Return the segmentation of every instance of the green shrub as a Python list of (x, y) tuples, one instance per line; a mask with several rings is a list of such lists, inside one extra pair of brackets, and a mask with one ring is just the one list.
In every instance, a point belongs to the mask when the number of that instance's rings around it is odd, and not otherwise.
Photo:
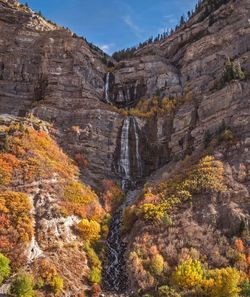
[(93, 283), (99, 284), (101, 281), (101, 274), (102, 272), (100, 268), (98, 267), (93, 267), (90, 272), (89, 279), (90, 282)]
[(178, 266), (177, 266), (172, 278), (175, 285), (176, 285), (182, 289), (192, 289), (197, 287), (200, 286), (203, 280), (204, 272), (200, 262), (197, 260), (195, 260), (190, 259), (185, 261)]
[(0, 252), (0, 286), (4, 280), (10, 275), (10, 260), (2, 254)]
[(51, 288), (53, 292), (56, 296), (60, 295), (63, 289), (64, 285), (64, 283), (63, 278), (58, 275), (54, 276), (50, 284)]
[(158, 296), (161, 297), (180, 297), (180, 294), (175, 291), (174, 289), (170, 288), (166, 285), (159, 287), (158, 290)]
[(250, 295), (250, 282), (248, 281), (246, 281), (242, 283), (241, 288), (241, 295), (245, 297), (249, 297)]
[(18, 275), (14, 280), (11, 285), (10, 292), (13, 295), (11, 296), (20, 297), (34, 297), (35, 295), (35, 293), (33, 289), (34, 288), (34, 284), (33, 279), (30, 275), (26, 274), (20, 274), (22, 275)]
[(100, 284), (101, 280), (102, 272), (102, 264), (99, 258), (93, 248), (87, 243), (86, 245), (85, 243), (84, 249), (87, 255), (88, 260), (90, 268), (90, 271), (88, 277), (89, 281), (92, 283)]
[[(171, 196), (163, 202), (158, 204), (148, 203), (142, 204), (137, 210), (137, 215), (145, 221), (148, 222), (152, 222), (154, 223), (159, 222), (163, 222), (171, 224), (171, 220), (167, 216), (167, 211), (172, 209), (173, 207), (179, 203), (180, 203), (180, 199), (177, 197)], [(145, 194), (146, 195), (144, 196), (149, 195), (151, 194)]]
[(223, 74), (220, 80), (216, 81), (215, 84), (215, 88), (219, 90), (220, 89), (224, 87), (225, 85), (233, 80), (245, 80), (247, 76), (245, 72), (242, 70), (240, 66), (236, 65), (235, 64), (229, 57), (227, 61), (225, 64), (225, 66)]
[(155, 256), (154, 254), (151, 260), (151, 267), (150, 267), (153, 274), (157, 276), (161, 275), (163, 271), (164, 267), (164, 261), (163, 257), (159, 254), (155, 254)]
[(223, 123), (220, 128), (216, 131), (217, 139), (218, 143), (220, 143), (224, 142), (230, 144), (234, 144), (236, 141), (235, 136), (232, 130)]

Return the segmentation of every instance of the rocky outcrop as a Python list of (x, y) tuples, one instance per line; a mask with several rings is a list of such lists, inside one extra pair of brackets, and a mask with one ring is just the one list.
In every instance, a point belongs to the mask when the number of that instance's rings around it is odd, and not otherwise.
[[(42, 18), (29, 10), (23, 11), (19, 6), (14, 7), (8, 2), (0, 1), (0, 28), (1, 32), (0, 67), (0, 86), (1, 90), (0, 99), (0, 112), (23, 116), (31, 112), (42, 119), (55, 123), (58, 130), (58, 138), (67, 151), (73, 156), (82, 153), (88, 161), (90, 168), (89, 172), (96, 173), (88, 176), (92, 183), (97, 182), (105, 175), (112, 175), (111, 171), (112, 155), (115, 149), (117, 132), (121, 124), (121, 116), (108, 108), (101, 101), (104, 95), (104, 86), (105, 66), (100, 60), (104, 53), (92, 49), (87, 42), (68, 31), (58, 27), (52, 26)], [(73, 133), (72, 126), (79, 127), (79, 133)]]
[(150, 97), (160, 91), (162, 95), (171, 96), (177, 94), (181, 94), (182, 91), (179, 72), (177, 68), (169, 62), (169, 60), (162, 56), (154, 55), (148, 55), (144, 56), (135, 57), (127, 61), (122, 61), (116, 65), (111, 77), (111, 82), (110, 95), (111, 101), (120, 106), (133, 105), (141, 99)]
[[(239, 131), (246, 126), (248, 115), (244, 112), (248, 106), (246, 98), (250, 95), (247, 83), (239, 82), (226, 87), (219, 91), (213, 90), (215, 81), (221, 77), (225, 62), (228, 56), (241, 65), (245, 70), (249, 72), (249, 23), (248, 19), (249, 5), (246, 0), (237, 0), (221, 6), (217, 11), (213, 12), (213, 23), (209, 22), (209, 17), (202, 20), (200, 16), (195, 16), (173, 35), (160, 42), (153, 43), (138, 50), (131, 59), (113, 63), (113, 68), (107, 69), (103, 62), (103, 53), (94, 49), (87, 43), (66, 30), (51, 24), (28, 9), (22, 10), (15, 1), (13, 3), (1, 1), (0, 18), (1, 22), (0, 87), (1, 85), (0, 112), (24, 115), (31, 112), (42, 119), (53, 122), (58, 129), (56, 135), (60, 143), (73, 158), (81, 153), (90, 165), (81, 168), (86, 180), (93, 185), (100, 187), (100, 180), (104, 177), (113, 178), (118, 177), (113, 169), (113, 158), (116, 154), (123, 117), (102, 101), (109, 100), (118, 106), (132, 106), (142, 98), (146, 99), (154, 95), (183, 98), (189, 102), (180, 105), (174, 114), (141, 121), (141, 129), (146, 139), (142, 154), (146, 175), (168, 161), (170, 157), (176, 158), (197, 148), (201, 148), (206, 131), (213, 132), (221, 125), (222, 121)], [(210, 108), (210, 115), (204, 109)], [(157, 154), (150, 154), (156, 150)]]
[[(5, 145), (8, 138), (9, 144), (0, 150), (1, 177), (0, 181), (1, 209), (1, 241), (0, 246), (1, 252), (5, 254), (11, 259), (12, 269), (12, 278), (0, 285), (0, 293), (7, 293), (11, 282), (16, 274), (21, 269), (33, 273), (34, 277), (38, 277), (37, 272), (37, 266), (47, 265), (48, 274), (52, 271), (62, 276), (64, 280), (63, 296), (81, 295), (85, 290), (90, 290), (92, 284), (88, 281), (91, 268), (91, 265), (83, 246), (83, 239), (77, 230), (77, 226), (83, 218), (91, 218), (97, 220), (105, 214), (95, 193), (91, 191), (89, 185), (83, 190), (84, 184), (77, 181), (78, 170), (72, 160), (67, 157), (49, 135), (49, 131), (53, 130), (50, 124), (34, 118), (22, 118), (11, 115), (0, 115), (0, 125)], [(65, 199), (67, 189), (73, 182), (74, 188), (69, 191), (70, 200)], [(65, 161), (62, 175), (56, 170), (62, 161)], [(52, 293), (45, 288), (40, 296), (46, 296)], [(57, 161), (53, 158), (59, 153), (59, 162), (58, 166), (53, 167)], [(11, 206), (6, 202), (8, 208), (4, 207), (7, 199), (13, 202)], [(84, 203), (76, 202), (77, 198), (86, 199)], [(72, 170), (70, 175), (64, 174), (72, 166)], [(30, 137), (25, 148), (25, 137)], [(75, 207), (81, 208), (80, 212), (73, 211)], [(17, 151), (12, 147), (15, 142)], [(44, 158), (40, 164), (39, 157)], [(77, 184), (80, 191), (77, 195)], [(5, 221), (9, 224), (6, 228)], [(44, 175), (44, 169), (48, 174)], [(8, 179), (3, 178), (8, 175)]]
[[(249, 3), (245, 1), (232, 1), (226, 5), (222, 5), (217, 11), (213, 12), (213, 23), (209, 22), (209, 16), (200, 23), (199, 16), (194, 17), (175, 33), (162, 42), (149, 45), (138, 50), (132, 59), (119, 62), (112, 73), (113, 77), (113, 84), (110, 91), (112, 100), (118, 104), (135, 102), (141, 98), (147, 98), (157, 93), (161, 96), (183, 96), (184, 102), (176, 111), (171, 124), (164, 128), (160, 126), (158, 131), (164, 131), (165, 139), (170, 134), (170, 140), (168, 144), (172, 157), (177, 157), (198, 148), (202, 148), (204, 137), (207, 131), (214, 133), (220, 126), (224, 122), (236, 131), (246, 133), (250, 131), (246, 128), (249, 124), (249, 87), (247, 82), (235, 82), (218, 91), (214, 87), (216, 80), (221, 78), (227, 57), (231, 57), (236, 64), (240, 64), (243, 69), (249, 73), (249, 36), (250, 32), (249, 19)], [(160, 138), (155, 141), (160, 145)], [(137, 96), (137, 87), (140, 91)], [(150, 126), (152, 130), (157, 127)], [(164, 153), (167, 148), (163, 146)]]
[[(250, 28), (249, 17), (250, 5), (248, 0), (233, 0), (221, 6), (208, 17), (203, 17), (202, 11), (195, 15), (171, 36), (138, 49), (131, 58), (118, 62), (114, 61), (84, 39), (48, 21), (16, 1), (0, 0), (0, 114), (5, 114), (0, 121), (6, 125), (33, 120), (33, 115), (48, 122), (43, 128), (51, 133), (60, 147), (76, 161), (81, 171), (81, 178), (101, 193), (104, 178), (121, 182), (125, 189), (140, 186), (146, 181), (160, 182), (175, 173), (186, 155), (198, 156), (226, 127), (234, 137), (234, 143), (213, 151), (214, 156), (223, 163), (229, 188), (226, 194), (216, 195), (195, 196), (191, 208), (185, 206), (174, 214), (177, 226), (156, 230), (137, 221), (128, 237), (127, 254), (146, 239), (145, 245), (156, 244), (165, 258), (173, 262), (177, 253), (188, 246), (191, 241), (215, 267), (229, 264), (221, 245), (216, 251), (218, 257), (213, 260), (212, 247), (222, 235), (228, 247), (230, 242), (225, 239), (239, 234), (242, 223), (249, 224), (249, 166), (250, 88), (249, 84), (250, 62)], [(79, 217), (74, 215), (65, 217), (57, 212), (58, 195), (60, 191), (56, 177), (30, 184), (15, 184), (15, 190), (27, 192), (33, 205), (34, 235), (27, 250), (27, 256), (31, 263), (42, 255), (52, 259), (58, 270), (67, 280), (65, 294), (81, 294), (81, 289), (86, 289), (81, 280), (89, 273), (86, 253), (79, 248), (73, 226), (79, 222)], [(160, 98), (167, 97), (175, 102), (174, 108), (166, 112), (157, 111), (148, 116), (128, 110), (142, 100), (153, 96)], [(245, 79), (233, 79), (218, 87), (228, 57), (245, 71)], [(0, 131), (0, 150), (6, 145), (6, 134)], [(129, 270), (129, 281), (132, 291), (136, 286), (136, 280)], [(176, 251), (173, 242), (178, 246)]]

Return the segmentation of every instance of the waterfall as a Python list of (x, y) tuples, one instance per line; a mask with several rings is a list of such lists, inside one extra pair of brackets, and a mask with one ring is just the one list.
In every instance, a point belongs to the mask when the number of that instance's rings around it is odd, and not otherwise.
[(112, 103), (109, 98), (109, 91), (110, 77), (110, 73), (109, 71), (106, 75), (105, 84), (104, 92), (105, 96), (104, 98), (106, 103), (112, 104), (110, 103)]
[(119, 174), (121, 178), (122, 184), (122, 189), (125, 190), (127, 182), (130, 181), (131, 177), (130, 172), (131, 168), (130, 167), (130, 154), (129, 139), (130, 121), (130, 117), (129, 117), (124, 120), (122, 127), (121, 135), (120, 150), (120, 155), (118, 167)]
[(140, 145), (141, 141), (140, 137), (141, 133), (139, 125), (134, 117), (130, 116), (125, 118), (122, 124), (120, 138), (120, 142), (118, 145), (119, 150), (115, 168), (121, 180), (122, 188), (126, 194), (124, 201), (114, 214), (111, 221), (107, 241), (107, 264), (104, 271), (104, 288), (109, 291), (118, 293), (127, 292), (127, 286), (126, 263), (124, 257), (126, 245), (122, 240), (121, 233), (121, 229), (123, 213), (126, 207), (133, 203), (137, 196), (138, 191), (128, 191), (135, 186), (137, 180), (143, 176), (143, 170)]
[(140, 151), (140, 131), (138, 123), (134, 117), (127, 117), (123, 122), (121, 131), (120, 150), (120, 155), (118, 161), (118, 173), (121, 179), (122, 187), (123, 190), (126, 190), (127, 186), (132, 183), (138, 178), (142, 177), (142, 161)]
[(136, 198), (138, 194), (137, 190), (133, 191), (129, 191), (123, 203), (118, 209), (113, 216), (109, 229), (110, 230), (108, 235), (107, 242), (107, 256), (108, 264), (105, 268), (104, 273), (104, 288), (108, 291), (119, 293), (126, 292), (127, 288), (127, 278), (125, 265), (126, 265), (124, 257), (125, 245), (122, 241), (121, 236), (121, 230), (122, 218), (125, 208), (132, 204)]
[(133, 121), (134, 132), (135, 138), (135, 153), (136, 161), (137, 177), (141, 177), (142, 175), (142, 163), (140, 151), (139, 142), (139, 130), (138, 125), (134, 117), (133, 119), (132, 117)]

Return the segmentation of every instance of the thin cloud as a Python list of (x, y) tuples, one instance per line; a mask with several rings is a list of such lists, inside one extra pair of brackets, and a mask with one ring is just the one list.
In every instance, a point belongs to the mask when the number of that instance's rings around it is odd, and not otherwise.
[(106, 53), (110, 54), (112, 49), (114, 46), (114, 44), (112, 43), (108, 44), (104, 44), (99, 46), (102, 51)]
[(177, 20), (176, 16), (172, 15), (167, 15), (165, 16), (164, 17), (165, 21), (171, 24), (173, 24), (177, 22)]
[(142, 30), (135, 24), (130, 15), (127, 15), (122, 17), (124, 22), (125, 22), (139, 39), (141, 36)]
[(157, 33), (160, 34), (162, 34), (166, 32), (167, 30), (167, 28), (166, 27), (162, 27), (160, 28), (159, 28)]

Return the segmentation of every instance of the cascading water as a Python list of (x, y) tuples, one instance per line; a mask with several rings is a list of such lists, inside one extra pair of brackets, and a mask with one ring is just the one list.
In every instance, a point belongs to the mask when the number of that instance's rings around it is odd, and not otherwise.
[(108, 291), (119, 293), (123, 293), (127, 291), (127, 278), (125, 264), (124, 254), (126, 246), (124, 242), (122, 241), (121, 236), (121, 223), (124, 209), (133, 203), (137, 196), (138, 192), (139, 191), (135, 190), (127, 193), (126, 199), (123, 203), (118, 209), (113, 216), (109, 229), (110, 229), (107, 240), (107, 267), (105, 267), (104, 278), (104, 288)]
[(120, 153), (117, 164), (117, 172), (121, 179), (122, 188), (125, 192), (129, 186), (130, 187), (136, 180), (142, 176), (142, 162), (140, 150), (140, 131), (138, 123), (134, 117), (127, 117), (123, 122), (121, 133), (120, 149)]
[(129, 117), (124, 120), (121, 133), (120, 152), (120, 156), (118, 164), (118, 171), (121, 178), (122, 185), (122, 189), (125, 190), (128, 183), (131, 179), (130, 169), (130, 156), (129, 137), (130, 123), (131, 118)]
[(109, 71), (106, 75), (105, 84), (104, 91), (105, 97), (104, 95), (105, 102), (110, 104), (112, 103), (109, 98), (109, 93), (110, 77), (110, 73)]
[(129, 191), (129, 190), (136, 180), (142, 176), (142, 161), (140, 151), (140, 131), (138, 123), (134, 117), (127, 117), (123, 122), (121, 130), (120, 151), (116, 166), (117, 172), (121, 178), (122, 190), (126, 193), (126, 197), (123, 203), (114, 214), (110, 226), (107, 241), (107, 267), (105, 267), (104, 276), (104, 288), (108, 291), (119, 293), (126, 292), (127, 284), (127, 279), (125, 267), (125, 258), (124, 260), (125, 244), (121, 238), (121, 227), (123, 212), (127, 206), (133, 203), (137, 195), (137, 191)]
[(132, 117), (133, 121), (132, 120), (133, 125), (135, 138), (135, 148), (136, 164), (136, 168), (137, 170), (136, 175), (137, 177), (141, 177), (142, 175), (142, 163), (140, 151), (139, 140), (139, 128), (137, 123), (135, 119), (133, 118)]

